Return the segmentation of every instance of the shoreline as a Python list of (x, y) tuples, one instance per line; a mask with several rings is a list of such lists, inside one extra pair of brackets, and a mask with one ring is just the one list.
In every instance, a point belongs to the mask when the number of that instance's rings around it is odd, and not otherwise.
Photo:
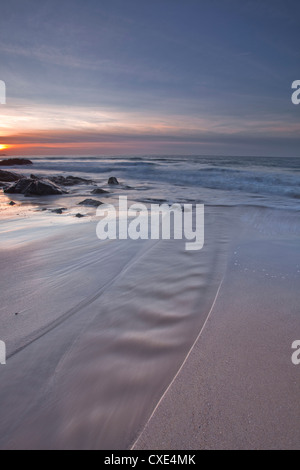
[[(288, 287), (293, 265), (298, 257), (299, 223), (294, 211), (267, 208), (260, 205), (226, 204), (206, 204), (204, 249), (196, 253), (184, 252), (184, 240), (99, 241), (96, 236), (95, 208), (87, 208), (86, 218), (75, 219), (75, 206), (92, 188), (75, 186), (73, 194), (28, 200), (34, 206), (19, 213), (19, 206), (13, 206), (10, 210), (22, 216), (2, 219), (0, 257), (5, 276), (2, 281), (3, 295), (0, 311), (1, 333), (8, 346), (8, 365), (1, 369), (0, 401), (1, 405), (0, 447), (4, 449), (108, 449), (149, 448), (166, 444), (165, 434), (169, 435), (169, 448), (224, 448), (236, 445), (234, 440), (217, 439), (217, 430), (232, 422), (242, 437), (243, 403), (231, 414), (221, 392), (214, 392), (227, 381), (226, 397), (237, 392), (228, 390), (230, 384), (245, 392), (228, 364), (239, 370), (238, 356), (242, 358), (253, 375), (253, 368), (243, 355), (245, 346), (256, 343), (247, 334), (247, 325), (252, 325), (254, 338), (255, 324), (259, 325), (262, 320), (251, 304), (255, 301), (258, 309), (266, 303), (262, 287), (268, 281), (270, 295), (291, 292), (286, 305), (293, 309), (297, 303), (297, 289)], [(238, 323), (245, 330), (243, 339), (236, 346), (229, 333)], [(276, 315), (272, 326), (272, 310), (269, 306), (265, 320), (276, 332), (281, 326)], [(125, 186), (113, 190), (105, 199), (112, 203), (124, 192)], [(226, 374), (205, 355), (211, 354), (215, 361), (217, 352), (221, 357)], [(230, 356), (225, 363), (222, 351), (223, 335), (227, 340)], [(52, 214), (52, 206), (68, 207), (66, 214)], [(287, 279), (276, 279), (288, 259)], [(192, 427), (195, 415), (199, 421), (202, 434)], [(196, 398), (199, 394), (209, 405), (203, 409)], [(252, 445), (255, 439), (245, 438), (240, 447)], [(298, 269), (293, 273), (299, 285), (300, 259)], [(234, 302), (240, 302), (241, 317), (234, 307)], [(298, 322), (296, 318), (292, 331), (296, 334)], [(260, 338), (257, 334), (256, 348), (261, 348)], [(131, 201), (137, 203), (138, 189)], [(205, 396), (205, 383), (211, 394)], [(182, 423), (187, 435), (180, 433)], [(272, 423), (272, 416), (268, 415), (265, 420)], [(285, 377), (285, 371), (279, 370), (278, 374)], [(259, 422), (254, 410), (251, 415)], [(168, 408), (171, 396), (172, 411)]]

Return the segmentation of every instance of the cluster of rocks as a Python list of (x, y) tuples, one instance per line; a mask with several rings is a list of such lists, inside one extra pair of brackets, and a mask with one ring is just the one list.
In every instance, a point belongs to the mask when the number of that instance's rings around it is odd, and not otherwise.
[[(46, 178), (42, 178), (32, 174), (28, 177), (12, 172), (0, 170), (0, 185), (5, 186), (4, 192), (10, 194), (23, 194), (26, 196), (36, 196), (59, 195), (68, 193), (60, 186), (69, 187), (81, 184), (95, 184), (92, 180), (71, 176), (64, 177), (62, 176), (58, 176)], [(92, 194), (108, 194), (108, 191), (101, 188), (96, 188), (91, 191)], [(117, 178), (111, 177), (108, 181), (108, 185), (119, 185)], [(7, 183), (14, 183), (11, 185), (7, 186)]]
[[(21, 194), (27, 197), (36, 196), (46, 196), (67, 194), (69, 192), (61, 187), (69, 187), (82, 184), (95, 184), (92, 180), (71, 176), (59, 176), (44, 178), (31, 174), (29, 178), (23, 175), (8, 171), (0, 170), (0, 184), (4, 189), (4, 193), (9, 194)], [(103, 204), (100, 200), (92, 199), (85, 199), (77, 205), (84, 206), (97, 207)], [(92, 190), (90, 194), (109, 194), (109, 192), (101, 188), (97, 187)], [(119, 185), (117, 178), (111, 176), (108, 181), (108, 185)], [(66, 208), (59, 208), (51, 210), (51, 212), (57, 214), (63, 214), (63, 212), (67, 210)], [(31, 162), (24, 159), (16, 159), (19, 165), (31, 164)], [(85, 216), (79, 213), (75, 215), (78, 219)], [(10, 205), (15, 205), (15, 203), (11, 200)], [(11, 166), (14, 159), (9, 160)], [(5, 166), (5, 161), (1, 163)]]
[(60, 195), (67, 193), (50, 180), (36, 177), (35, 175), (31, 175), (29, 178), (19, 174), (2, 170), (0, 170), (0, 184), (4, 189), (4, 193), (11, 194), (22, 194), (26, 196), (37, 196)]
[(42, 179), (22, 177), (16, 182), (12, 185), (4, 189), (4, 193), (11, 194), (22, 194), (26, 196), (38, 196), (61, 195), (67, 192), (62, 190), (59, 186), (47, 179)]

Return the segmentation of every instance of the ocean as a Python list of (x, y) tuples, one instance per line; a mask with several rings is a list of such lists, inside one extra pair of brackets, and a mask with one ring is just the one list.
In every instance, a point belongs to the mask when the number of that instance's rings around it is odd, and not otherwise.
[(31, 158), (34, 163), (34, 167), (21, 171), (27, 174), (31, 172), (43, 175), (71, 174), (93, 179), (97, 184), (105, 184), (109, 176), (116, 176), (121, 182), (130, 187), (130, 198), (139, 200), (142, 196), (151, 200), (165, 200), (169, 202), (202, 202), (208, 205), (250, 205), (300, 211), (300, 157), (248, 157), (176, 156), (146, 156), (73, 157), (69, 156), (36, 156)]

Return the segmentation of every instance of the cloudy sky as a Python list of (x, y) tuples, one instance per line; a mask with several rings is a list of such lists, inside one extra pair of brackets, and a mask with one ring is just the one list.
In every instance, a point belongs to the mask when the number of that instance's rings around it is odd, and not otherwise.
[(265, 155), (300, 156), (300, 106), (291, 104), (292, 82), (300, 78), (300, 0), (15, 0), (0, 5), (0, 79), (6, 82), (8, 103), (0, 106), (0, 145), (10, 146), (5, 152), (12, 155), (57, 154), (164, 154)]

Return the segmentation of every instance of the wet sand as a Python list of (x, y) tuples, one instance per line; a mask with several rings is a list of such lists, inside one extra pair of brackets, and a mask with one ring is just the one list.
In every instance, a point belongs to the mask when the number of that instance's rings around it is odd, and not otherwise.
[(300, 366), (293, 365), (291, 359), (293, 341), (300, 338), (300, 314), (299, 305), (300, 257), (299, 242), (295, 240), (285, 240), (251, 241), (241, 243), (232, 248), (232, 254), (224, 280), (214, 306), (204, 328), (181, 369), (156, 408), (150, 419), (133, 446), (134, 449), (298, 449), (300, 445)]
[(201, 252), (186, 252), (184, 240), (99, 241), (96, 236), (96, 220), (92, 215), (82, 220), (39, 213), (21, 218), (2, 220), (0, 253), (2, 272), (1, 339), (7, 341), (8, 365), (0, 367), (0, 448), (5, 449), (128, 449), (135, 443), (134, 448), (161, 449), (244, 448), (299, 448), (299, 404), (299, 369), (291, 363), (291, 343), (300, 338), (299, 323), (299, 223), (293, 214), (255, 208), (227, 208), (222, 206), (206, 208), (205, 247)]
[(155, 406), (179, 368), (205, 320), (221, 280), (225, 263), (227, 240), (227, 220), (217, 208), (207, 219), (207, 242), (203, 251), (185, 252), (185, 242), (180, 240), (101, 241), (96, 238), (96, 221), (67, 223), (50, 215), (32, 217), (25, 220), (3, 220), (0, 252), (2, 268), (6, 274), (2, 281), (3, 296), (0, 308), (1, 338), (6, 341), (8, 354), (7, 365), (0, 368), (1, 379), (0, 386), (0, 447), (6, 449), (126, 449), (150, 416)]

